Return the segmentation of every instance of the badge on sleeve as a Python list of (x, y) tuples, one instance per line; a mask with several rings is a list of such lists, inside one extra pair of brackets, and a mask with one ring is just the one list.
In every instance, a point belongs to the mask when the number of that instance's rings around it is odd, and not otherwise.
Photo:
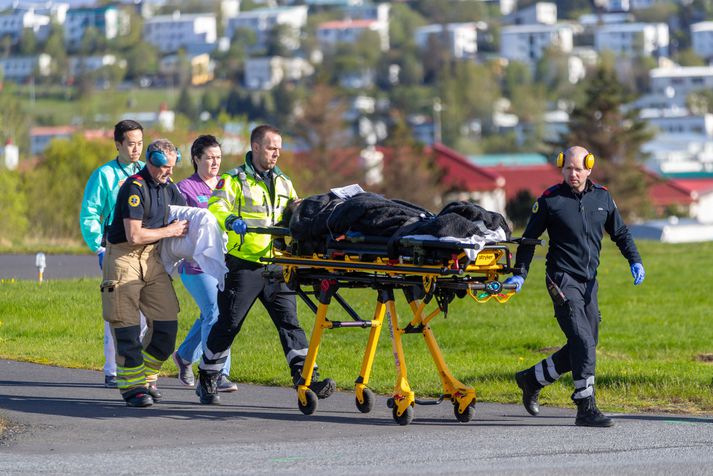
[(222, 189), (224, 187), (225, 181), (225, 180), (221, 178), (218, 182), (216, 186), (216, 189)]
[(131, 207), (137, 207), (140, 203), (140, 199), (138, 195), (134, 194), (129, 197), (128, 202)]
[(535, 201), (532, 207), (532, 212), (533, 214), (538, 212), (539, 208), (539, 201)]

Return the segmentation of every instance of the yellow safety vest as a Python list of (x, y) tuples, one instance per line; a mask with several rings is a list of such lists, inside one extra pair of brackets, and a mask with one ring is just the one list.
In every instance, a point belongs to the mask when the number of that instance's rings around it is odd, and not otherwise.
[(235, 215), (245, 221), (248, 227), (270, 227), (280, 221), (289, 199), (296, 199), (297, 195), (289, 178), (277, 166), (273, 170), (274, 202), (271, 197), (267, 186), (257, 174), (252, 164), (252, 155), (249, 151), (246, 157), (246, 163), (221, 175), (220, 179), (209, 200), (208, 208), (228, 235), (227, 253), (242, 259), (259, 263), (260, 257), (272, 257), (271, 234), (247, 233), (242, 242), (240, 235), (227, 228), (226, 221)]

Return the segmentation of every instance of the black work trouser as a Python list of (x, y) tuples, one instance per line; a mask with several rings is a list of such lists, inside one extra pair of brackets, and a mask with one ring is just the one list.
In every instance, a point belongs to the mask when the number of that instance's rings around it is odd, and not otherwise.
[(224, 290), (218, 292), (218, 300), (219, 316), (217, 322), (213, 325), (209, 334), (199, 368), (209, 372), (219, 372), (228, 356), (228, 351), (241, 328), (248, 313), (258, 298), (268, 312), (278, 332), (285, 356), (290, 369), (294, 370), (302, 367), (308, 350), (307, 338), (297, 319), (295, 294), (289, 294), (289, 290), (285, 284), (268, 281), (264, 274), (266, 270), (281, 273), (281, 267), (274, 265), (265, 266), (237, 258), (226, 254), (226, 264), (228, 268)]
[(564, 373), (571, 371), (574, 382), (575, 390), (572, 398), (586, 398), (593, 393), (599, 325), (601, 318), (598, 302), (598, 283), (596, 279), (580, 281), (563, 272), (555, 272), (550, 275), (569, 301), (563, 305), (559, 305), (553, 301), (555, 316), (561, 329), (567, 338), (566, 344), (548, 358), (537, 364), (534, 368), (537, 379), (541, 385), (552, 383)]

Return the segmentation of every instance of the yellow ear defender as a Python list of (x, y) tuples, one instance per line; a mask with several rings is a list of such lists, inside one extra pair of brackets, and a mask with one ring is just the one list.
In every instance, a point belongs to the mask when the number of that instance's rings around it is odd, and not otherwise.
[[(595, 159), (594, 154), (588, 153), (585, 157), (583, 162), (585, 168), (590, 170), (594, 167)], [(560, 152), (557, 157), (556, 162), (556, 166), (561, 169), (564, 165), (564, 153)]]

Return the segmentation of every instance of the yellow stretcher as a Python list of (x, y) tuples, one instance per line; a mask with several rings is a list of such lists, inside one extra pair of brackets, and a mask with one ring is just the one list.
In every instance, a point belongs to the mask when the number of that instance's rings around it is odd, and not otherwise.
[[(436, 404), (448, 399), (453, 403), (456, 420), (467, 423), (474, 417), (476, 397), (475, 390), (457, 380), (447, 366), (429, 324), (438, 315), (447, 313), (449, 301), (468, 296), (480, 304), (495, 299), (499, 303), (506, 303), (514, 293), (514, 285), (504, 285), (499, 279), (513, 272), (508, 244), (522, 242), (522, 238), (503, 243), (487, 244), (472, 260), (465, 249), (476, 246), (455, 242), (402, 238), (399, 243), (399, 259), (389, 259), (384, 238), (366, 239), (362, 236), (342, 237), (327, 240), (324, 253), (303, 256), (292, 253), (300, 249), (295, 242), (276, 251), (274, 258), (264, 258), (263, 262), (282, 266), (282, 280), (315, 312), (316, 317), (300, 382), (297, 387), (299, 409), (308, 416), (317, 410), (318, 398), (309, 388), (323, 333), (327, 329), (354, 327), (370, 329), (359, 375), (355, 381), (356, 407), (363, 413), (371, 412), (375, 399), (374, 392), (367, 387), (383, 322), (386, 316), (389, 327), (397, 376), (392, 397), (387, 400), (395, 421), (401, 425), (407, 425), (413, 420), (415, 404)], [(436, 400), (418, 401), (408, 382), (406, 361), (402, 345), (402, 335), (421, 334), (436, 365), (443, 388), (443, 395)], [(338, 292), (340, 288), (372, 288), (378, 292), (372, 320), (364, 320), (353, 310)], [(396, 290), (403, 292), (414, 317), (404, 326), (400, 325), (395, 303)], [(335, 321), (327, 318), (333, 298), (347, 313), (353, 321)], [(286, 228), (263, 228), (262, 232), (278, 236), (290, 234)], [(307, 294), (313, 294), (317, 300), (316, 305)], [(425, 310), (435, 300), (435, 309)]]

